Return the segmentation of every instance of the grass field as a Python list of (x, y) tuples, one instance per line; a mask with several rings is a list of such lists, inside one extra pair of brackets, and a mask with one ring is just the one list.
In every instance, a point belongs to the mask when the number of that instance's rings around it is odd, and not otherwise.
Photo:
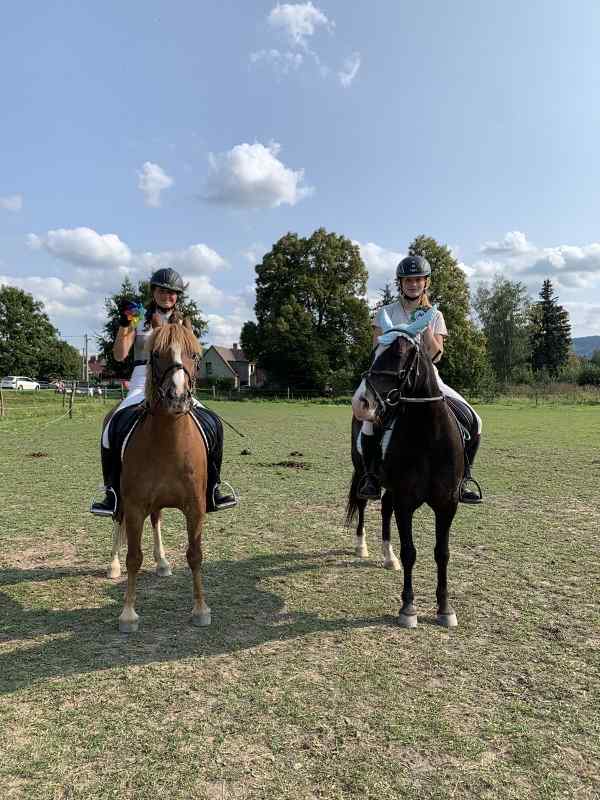
[[(165, 512), (164, 541), (175, 574), (167, 579), (154, 576), (149, 534), (138, 592), (139, 634), (118, 634), (124, 584), (104, 577), (110, 550), (110, 523), (86, 512), (99, 479), (98, 434), (105, 407), (101, 401), (79, 402), (74, 418), (58, 420), (62, 400), (25, 396), (0, 424), (0, 797), (63, 800), (129, 798), (133, 800), (363, 798), (600, 798), (600, 564), (599, 529), (600, 409), (590, 406), (491, 405), (478, 407), (486, 429), (476, 474), (486, 490), (486, 506), (460, 509), (453, 528), (449, 584), (460, 627), (451, 631), (435, 626), (433, 515), (425, 509), (417, 513), (415, 588), (421, 623), (413, 632), (396, 626), (402, 575), (382, 569), (376, 508), (367, 517), (371, 558), (361, 562), (353, 554), (353, 533), (341, 527), (349, 476), (349, 407), (293, 403), (218, 403), (217, 410), (249, 436), (243, 440), (226, 431), (226, 475), (242, 493), (239, 510), (209, 516), (205, 537), (205, 581), (214, 624), (206, 630), (190, 626), (191, 580), (186, 564), (183, 519), (177, 512)], [(286, 461), (300, 462), (303, 468), (280, 466)]]

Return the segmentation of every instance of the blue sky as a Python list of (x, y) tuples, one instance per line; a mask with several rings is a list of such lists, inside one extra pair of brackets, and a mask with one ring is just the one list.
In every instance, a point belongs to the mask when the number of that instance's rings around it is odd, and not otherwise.
[(552, 279), (561, 302), (570, 310), (574, 336), (600, 334), (600, 159), (600, 61), (597, 56), (600, 8), (596, 0), (512, 2), (364, 0), (285, 3), (239, 0), (165, 2), (161, 0), (39, 3), (26, 0), (3, 9), (3, 45), (0, 51), (0, 282), (23, 287), (42, 300), (62, 335), (75, 337), (101, 328), (104, 297), (119, 286), (123, 277), (145, 278), (154, 267), (171, 264), (182, 272), (210, 324), (208, 341), (224, 345), (238, 340), (240, 325), (252, 316), (254, 264), (288, 230), (305, 236), (321, 225), (358, 242), (370, 274), (371, 296), (392, 277), (395, 264), (415, 236), (424, 232), (453, 247), (472, 287), (498, 273), (524, 282), (535, 296), (545, 276)]

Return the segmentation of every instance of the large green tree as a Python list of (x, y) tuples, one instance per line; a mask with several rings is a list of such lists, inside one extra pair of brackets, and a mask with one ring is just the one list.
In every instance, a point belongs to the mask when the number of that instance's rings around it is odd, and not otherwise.
[(470, 317), (470, 307), (469, 288), (465, 274), (447, 246), (439, 244), (434, 238), (420, 235), (409, 245), (409, 255), (423, 255), (431, 265), (432, 273), (429, 295), (433, 303), (437, 303), (444, 316), (449, 333), (444, 345), (444, 354), (439, 366), (440, 373), (444, 381), (458, 390), (476, 391), (486, 370), (485, 335), (476, 328)]
[(516, 379), (530, 360), (529, 339), (529, 307), (530, 303), (526, 287), (522, 284), (497, 276), (491, 286), (487, 285), (479, 286), (475, 295), (474, 306), (485, 334), (488, 359), (497, 381), (506, 384)]
[[(126, 359), (122, 362), (116, 361), (112, 352), (119, 326), (119, 309), (124, 301), (131, 301), (140, 302), (146, 307), (151, 301), (151, 294), (149, 281), (140, 281), (136, 288), (129, 278), (125, 278), (118, 292), (105, 299), (105, 304), (107, 320), (103, 327), (103, 334), (97, 338), (99, 354), (106, 364), (106, 371), (116, 377), (129, 378), (133, 369), (133, 347)], [(183, 315), (191, 321), (192, 327), (196, 336), (201, 339), (206, 332), (208, 326), (206, 321), (202, 318), (200, 309), (195, 301), (191, 299), (184, 293), (179, 302)]]
[(81, 357), (76, 349), (60, 339), (57, 329), (53, 326), (44, 310), (43, 303), (37, 300), (30, 294), (16, 287), (1, 285), (0, 290), (0, 376), (12, 374), (23, 375), (44, 381), (51, 377), (74, 378), (80, 377), (82, 364)]
[(546, 371), (551, 377), (557, 377), (561, 368), (567, 363), (571, 344), (571, 330), (568, 312), (558, 304), (550, 279), (545, 279), (540, 294), (540, 300), (531, 306), (530, 321), (531, 355), (531, 364), (534, 372)]
[(371, 334), (369, 308), (365, 299), (367, 275), (358, 247), (344, 237), (320, 228), (306, 239), (290, 232), (277, 241), (256, 268), (256, 322), (246, 322), (242, 329), (241, 344), (247, 356), (266, 371), (272, 383), (302, 388), (322, 389), (330, 383), (353, 385), (368, 361), (371, 343)]

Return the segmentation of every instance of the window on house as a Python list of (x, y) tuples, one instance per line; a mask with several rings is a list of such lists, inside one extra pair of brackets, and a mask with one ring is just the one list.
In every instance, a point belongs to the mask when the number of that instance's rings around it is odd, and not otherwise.
[(210, 362), (206, 362), (206, 374), (208, 375), (212, 375), (212, 366), (213, 366)]

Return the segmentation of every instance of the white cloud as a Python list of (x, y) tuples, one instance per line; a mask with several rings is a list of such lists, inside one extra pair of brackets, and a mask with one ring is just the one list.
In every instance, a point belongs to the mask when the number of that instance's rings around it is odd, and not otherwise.
[(178, 250), (161, 251), (156, 253), (149, 252), (135, 253), (132, 260), (132, 264), (137, 271), (149, 273), (163, 267), (172, 267), (185, 275), (200, 275), (214, 272), (228, 268), (228, 262), (214, 250), (202, 243)]
[(193, 275), (187, 280), (188, 284), (187, 293), (190, 298), (196, 301), (201, 308), (207, 307), (214, 308), (218, 306), (222, 303), (224, 297), (224, 293), (212, 284), (209, 277), (205, 275)]
[(21, 194), (14, 194), (12, 195), (0, 196), (0, 209), (1, 209), (13, 212), (17, 212), (21, 210), (23, 206), (23, 198)]
[(492, 255), (507, 255), (505, 256), (519, 255), (529, 252), (536, 248), (528, 242), (525, 234), (519, 231), (512, 231), (507, 233), (502, 241), (498, 242), (486, 242), (481, 248), (482, 253)]
[(308, 38), (313, 36), (318, 28), (333, 29), (334, 23), (319, 9), (310, 2), (290, 4), (292, 3), (278, 4), (272, 9), (268, 17), (268, 24), (274, 28), (282, 30), (292, 43), (296, 46), (306, 49)]
[(305, 59), (302, 53), (295, 53), (291, 51), (281, 52), (277, 49), (263, 50), (250, 53), (250, 59), (252, 63), (265, 62), (274, 68), (277, 73), (281, 75), (287, 75), (290, 71), (299, 69)]
[(174, 184), (174, 179), (167, 175), (160, 166), (148, 161), (143, 164), (142, 170), (138, 172), (138, 187), (144, 196), (144, 201), (146, 206), (156, 208), (160, 207), (160, 195), (162, 191), (170, 187)]
[(362, 258), (369, 273), (370, 278), (376, 278), (394, 282), (395, 278), (395, 271), (398, 263), (403, 257), (402, 253), (386, 249), (372, 242), (364, 243), (365, 244), (355, 241), (352, 243), (358, 245)]
[(259, 243), (254, 243), (240, 253), (246, 261), (253, 267), (260, 263), (268, 248)]
[(272, 208), (284, 204), (294, 205), (300, 200), (313, 192), (313, 188), (301, 185), (304, 179), (304, 170), (291, 170), (277, 158), (281, 146), (274, 142), (266, 146), (260, 143), (249, 144), (245, 143), (234, 146), (231, 150), (224, 153), (209, 155), (209, 171), (207, 199), (213, 202), (244, 208)]
[(85, 227), (80, 228), (51, 230), (41, 237), (34, 234), (29, 234), (28, 239), (29, 246), (33, 249), (43, 249), (54, 256), (81, 267), (93, 267), (116, 268), (120, 266), (127, 266), (131, 260), (131, 253), (128, 246), (115, 234), (99, 234), (92, 229)]
[(361, 64), (361, 58), (360, 53), (356, 52), (345, 60), (342, 68), (338, 73), (338, 77), (341, 84), (344, 88), (348, 88), (352, 83), (358, 72)]

